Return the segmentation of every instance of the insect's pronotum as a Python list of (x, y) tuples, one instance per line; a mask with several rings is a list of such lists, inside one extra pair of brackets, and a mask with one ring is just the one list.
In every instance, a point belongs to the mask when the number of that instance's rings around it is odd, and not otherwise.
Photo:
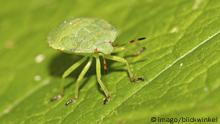
[[(117, 31), (114, 27), (104, 20), (95, 18), (73, 18), (65, 21), (59, 26), (49, 34), (48, 39), (49, 46), (53, 48), (61, 51), (66, 53), (84, 56), (83, 58), (75, 63), (63, 73), (63, 78), (67, 77), (71, 73), (83, 63), (87, 61), (87, 63), (78, 77), (76, 81), (75, 97), (68, 100), (66, 104), (67, 105), (79, 98), (79, 89), (80, 83), (91, 66), (94, 57), (96, 61), (96, 69), (97, 81), (105, 95), (104, 104), (110, 100), (110, 94), (108, 90), (101, 79), (101, 70), (100, 57), (103, 57), (105, 71), (107, 68), (106, 59), (115, 61), (120, 62), (126, 65), (126, 69), (127, 69), (130, 80), (133, 82), (140, 80), (143, 80), (143, 78), (135, 76), (131, 69), (129, 64), (126, 59), (122, 58), (122, 57), (110, 55), (113, 53), (119, 52), (125, 49), (124, 46), (114, 46), (113, 43), (115, 40), (117, 35)], [(62, 98), (62, 93), (52, 98), (52, 100), (56, 100)], [(143, 52), (144, 48), (141, 50), (133, 55), (137, 55)], [(136, 40), (142, 40), (146, 38), (139, 38)], [(136, 42), (133, 40), (128, 43)]]

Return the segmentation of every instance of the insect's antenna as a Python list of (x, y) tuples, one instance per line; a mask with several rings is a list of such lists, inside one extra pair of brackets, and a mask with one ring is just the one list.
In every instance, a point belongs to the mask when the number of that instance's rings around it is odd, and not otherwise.
[(147, 38), (145, 37), (142, 37), (128, 41), (128, 43), (120, 44), (122, 45), (117, 45), (113, 44), (113, 46), (118, 47), (118, 46), (122, 46), (122, 47), (127, 45), (130, 44), (135, 44), (135, 46), (137, 41), (145, 40)]
[(145, 40), (147, 38), (145, 37), (141, 37), (139, 38), (128, 41), (130, 42), (127, 43), (132, 44), (138, 41)]
[[(131, 46), (128, 44), (132, 44), (136, 46), (140, 47), (140, 44), (136, 44), (137, 41), (145, 40), (147, 38), (145, 37), (139, 37), (139, 38), (128, 41), (128, 43), (126, 43), (119, 45), (112, 43), (112, 45), (114, 48), (114, 53), (121, 52), (119, 51), (124, 51), (126, 48), (127, 47)], [(134, 54), (133, 54), (129, 57), (133, 56), (137, 56), (143, 52), (144, 52), (145, 48), (146, 47), (142, 47), (141, 49)]]

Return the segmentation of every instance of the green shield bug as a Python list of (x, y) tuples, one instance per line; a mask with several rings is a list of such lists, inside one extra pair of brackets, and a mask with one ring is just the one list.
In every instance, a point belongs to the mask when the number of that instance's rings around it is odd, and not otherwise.
[[(126, 69), (127, 69), (130, 80), (134, 82), (134, 81), (143, 80), (143, 78), (137, 77), (134, 75), (126, 59), (116, 56), (111, 55), (111, 54), (125, 49), (123, 46), (114, 46), (113, 43), (117, 36), (117, 30), (110, 24), (106, 21), (101, 19), (95, 18), (88, 18), (83, 17), (79, 18), (72, 18), (65, 21), (49, 34), (48, 39), (49, 46), (53, 48), (61, 51), (66, 53), (84, 56), (83, 58), (75, 63), (64, 72), (62, 78), (66, 77), (83, 63), (87, 60), (87, 63), (78, 77), (76, 81), (75, 97), (68, 100), (66, 104), (67, 105), (71, 103), (76, 100), (79, 96), (79, 89), (80, 83), (91, 66), (94, 57), (96, 61), (96, 69), (97, 81), (105, 95), (104, 104), (110, 100), (110, 94), (108, 90), (104, 84), (101, 79), (101, 70), (100, 57), (104, 57), (104, 68), (106, 69), (107, 67), (105, 59), (107, 59), (115, 61), (120, 62), (126, 65)], [(53, 101), (61, 98), (62, 95), (59, 94), (51, 99)], [(143, 49), (135, 54), (136, 55), (143, 51)], [(142, 40), (146, 38), (139, 38), (137, 40)], [(133, 43), (135, 40), (132, 40), (128, 43)]]

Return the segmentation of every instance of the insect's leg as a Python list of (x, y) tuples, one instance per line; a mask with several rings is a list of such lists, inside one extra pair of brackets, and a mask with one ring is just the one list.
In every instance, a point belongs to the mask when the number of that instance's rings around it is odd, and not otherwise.
[(133, 74), (130, 66), (126, 59), (116, 56), (106, 55), (104, 56), (107, 60), (108, 59), (115, 61), (122, 62), (120, 63), (126, 64), (129, 76), (131, 80), (134, 78), (134, 74)]
[[(81, 82), (85, 75), (88, 71), (91, 66), (92, 62), (92, 57), (90, 57), (88, 62), (87, 63), (78, 77), (76, 81), (75, 95), (75, 99), (78, 99), (79, 95), (79, 85), (80, 87), (79, 83)], [(73, 99), (69, 99), (66, 103), (66, 105), (67, 105), (73, 102), (74, 100)]]
[(62, 98), (64, 93), (64, 80), (62, 78), (62, 82), (60, 84), (60, 93), (55, 96), (54, 96), (49, 100), (52, 102), (58, 100)]
[(138, 56), (145, 51), (145, 49), (147, 48), (143, 47), (131, 55), (130, 55), (126, 57), (134, 57)]
[(75, 63), (70, 67), (63, 73), (62, 78), (65, 78), (66, 77), (72, 72), (76, 69), (84, 62), (87, 60), (87, 57), (85, 57)]
[(60, 99), (60, 97), (61, 99), (64, 93), (64, 80), (63, 79), (66, 77), (78, 67), (84, 62), (87, 60), (87, 57), (84, 57), (84, 58), (80, 60), (75, 63), (63, 73), (62, 78), (63, 78), (62, 81), (60, 85), (60, 93), (57, 95), (51, 98), (51, 101), (55, 101)]
[(96, 68), (97, 80), (106, 97), (105, 96), (104, 104), (110, 100), (110, 94), (108, 90), (105, 86), (101, 80), (101, 69), (100, 65), (101, 67), (99, 56), (94, 57), (96, 58)]
[[(142, 48), (131, 55), (127, 57), (134, 57), (139, 55), (145, 51), (143, 50), (147, 49), (144, 47), (140, 47)], [(144, 40), (147, 38), (143, 37), (138, 38), (133, 40), (131, 40), (127, 43), (132, 44), (133, 44), (137, 42), (138, 41)], [(139, 46), (137, 44), (134, 45)]]
[(122, 62), (120, 63), (126, 64), (128, 73), (129, 75), (130, 80), (133, 82), (139, 80), (144, 80), (144, 79), (140, 77), (136, 77), (133, 73), (129, 64), (127, 60), (121, 57), (108, 55), (103, 56), (107, 59), (109, 59), (115, 61)]
[(90, 57), (89, 60), (83, 69), (76, 81), (76, 85), (75, 94), (75, 98), (77, 99), (79, 95), (79, 84), (82, 80), (85, 75), (91, 66), (92, 62), (92, 57)]

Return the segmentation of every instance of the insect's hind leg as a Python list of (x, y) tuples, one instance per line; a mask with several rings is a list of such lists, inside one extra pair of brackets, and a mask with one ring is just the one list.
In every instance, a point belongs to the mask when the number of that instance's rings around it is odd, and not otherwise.
[(105, 95), (104, 104), (106, 104), (110, 99), (110, 94), (108, 90), (105, 86), (101, 79), (101, 66), (99, 56), (94, 57), (96, 58), (96, 68), (97, 80), (99, 84)]
[[(76, 81), (75, 94), (75, 99), (78, 99), (79, 95), (79, 87), (80, 85), (79, 84), (83, 79), (85, 75), (88, 71), (91, 66), (93, 58), (92, 60), (92, 57), (90, 57), (87, 63), (78, 77)], [(70, 104), (73, 100), (74, 99), (69, 99), (66, 103), (66, 105)]]
[(141, 77), (136, 77), (132, 71), (132, 70), (127, 60), (121, 57), (109, 55), (107, 55), (103, 56), (107, 59), (109, 59), (115, 61), (122, 62), (120, 63), (126, 64), (126, 68), (128, 72), (130, 80), (133, 82), (140, 80), (144, 81), (142, 80), (145, 80)]

